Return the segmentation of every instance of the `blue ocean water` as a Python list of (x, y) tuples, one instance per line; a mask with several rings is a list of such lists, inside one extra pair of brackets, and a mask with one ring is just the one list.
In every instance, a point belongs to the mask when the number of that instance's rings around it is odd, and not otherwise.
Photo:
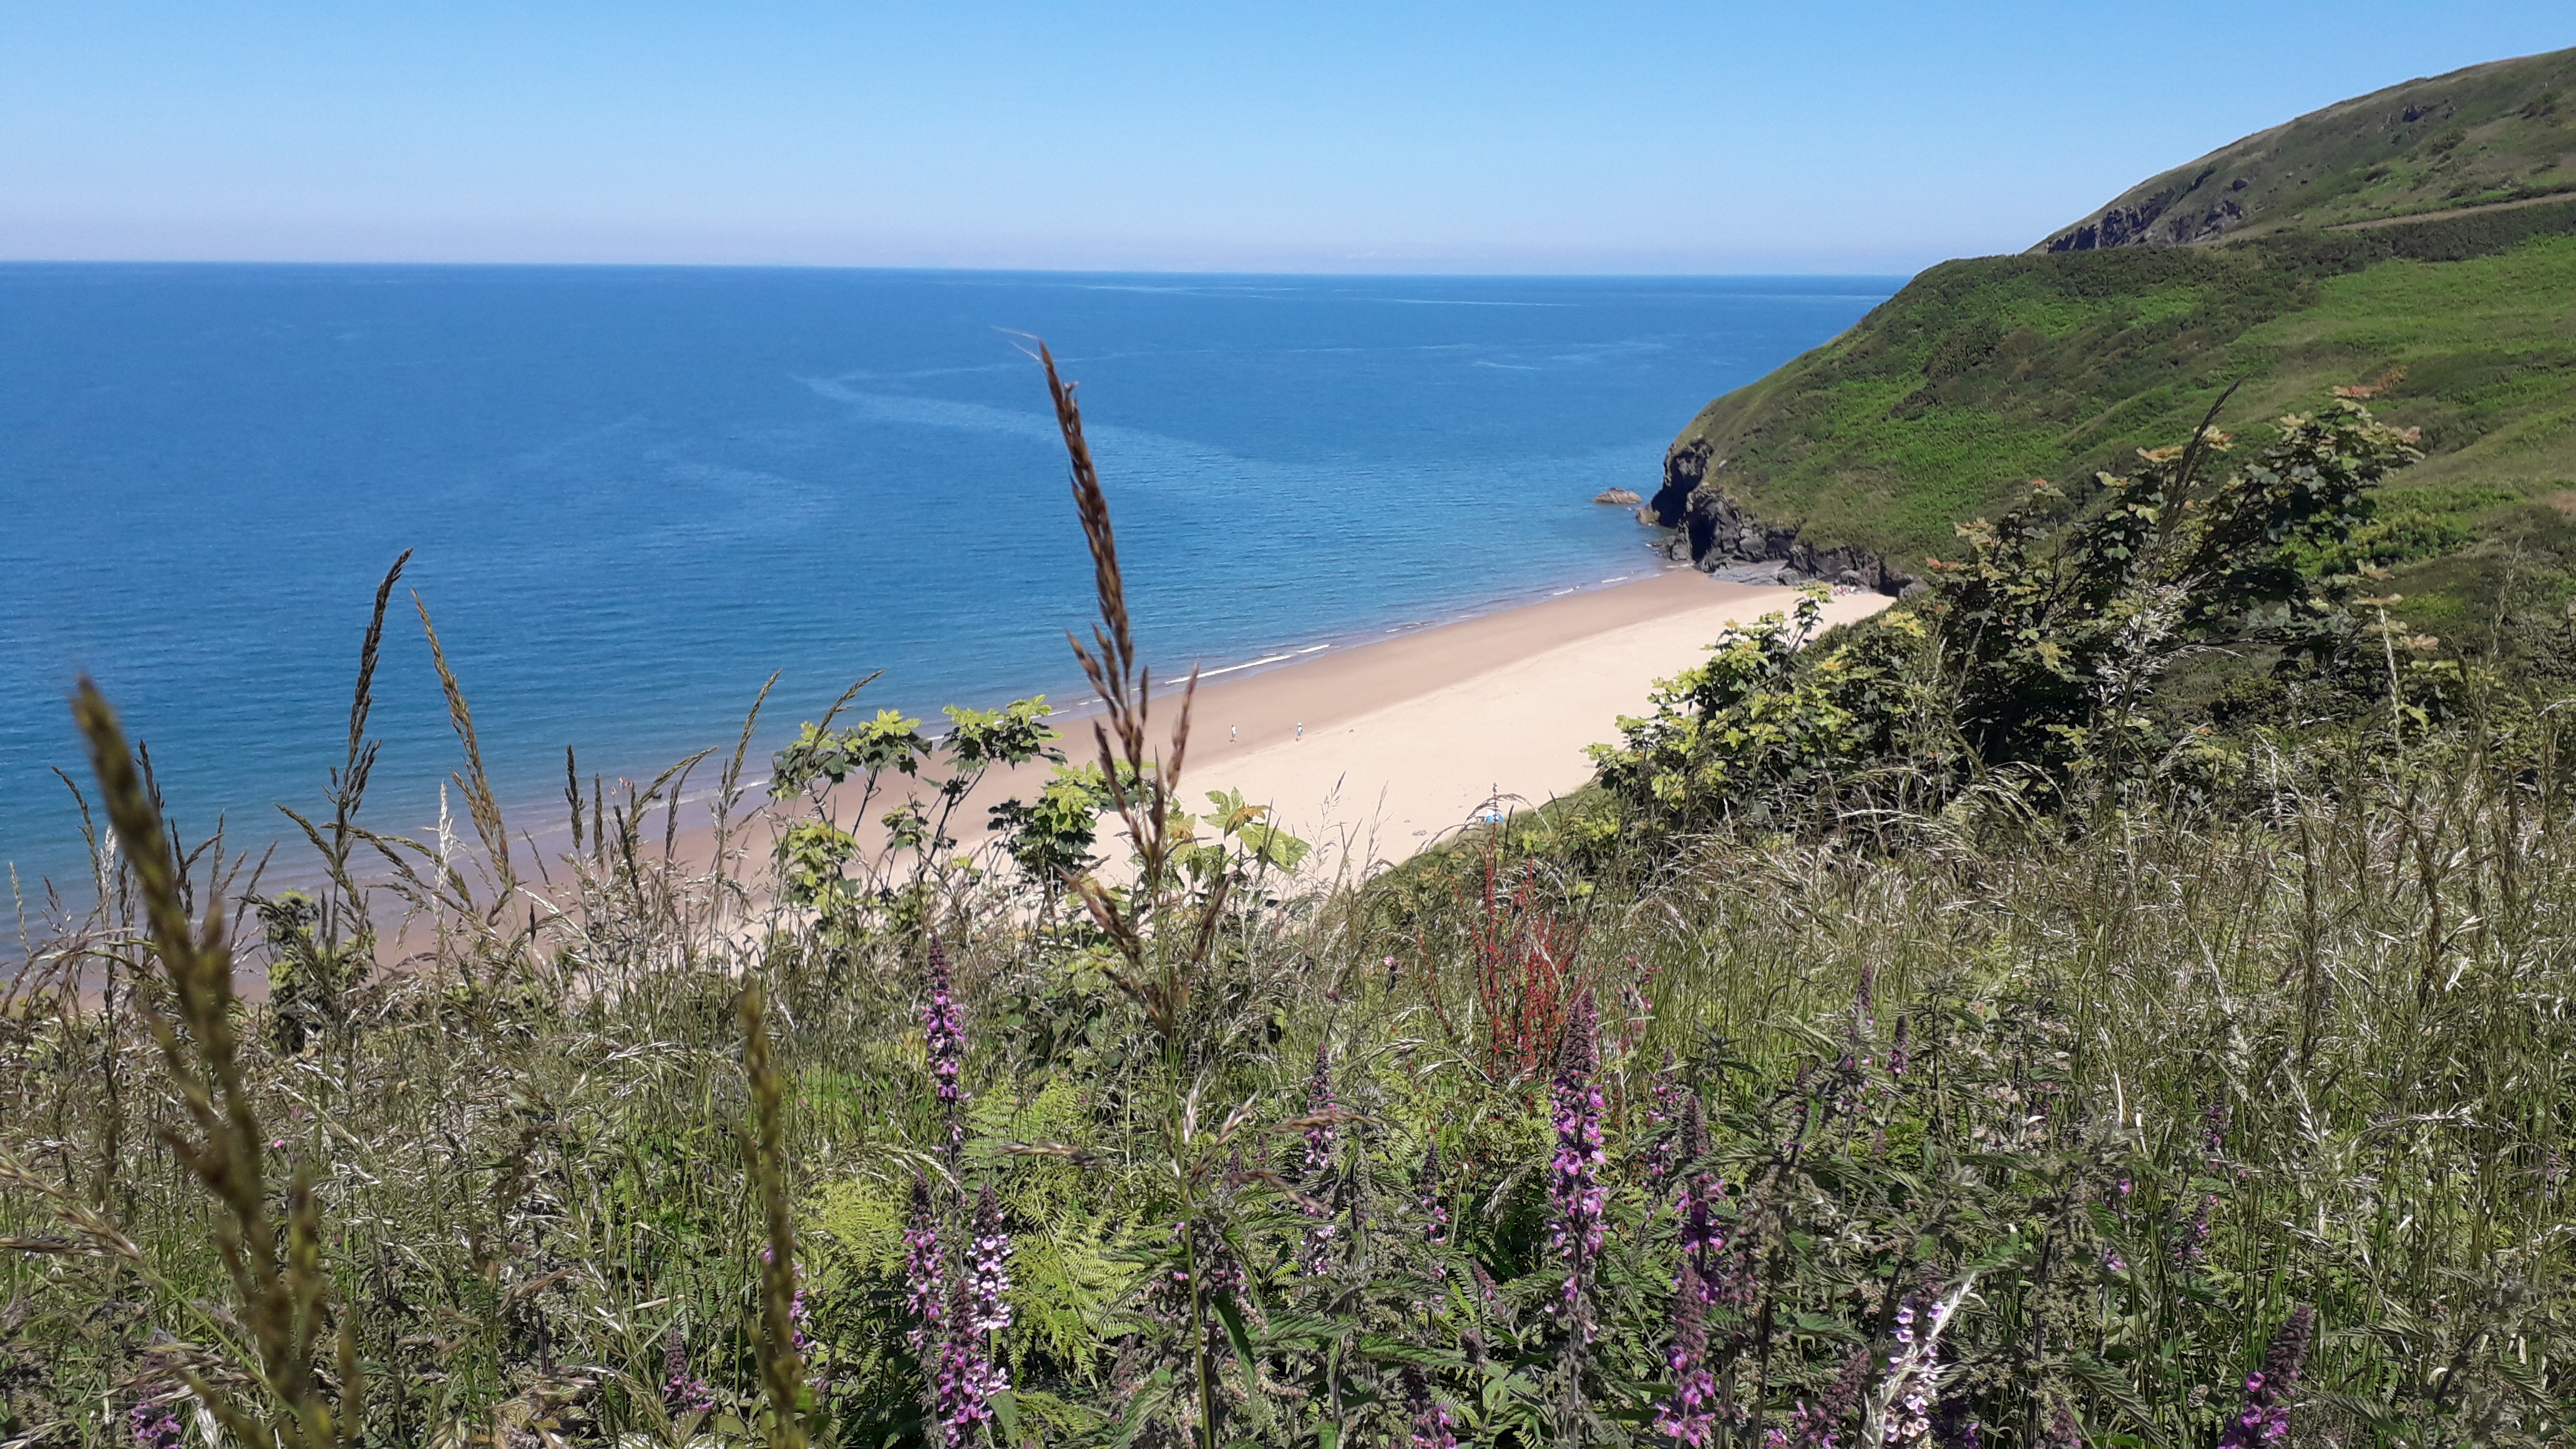
[[(1642, 529), (1589, 497), (1610, 485), (1651, 490), (1665, 443), (1702, 403), (1839, 332), (1895, 289), (1896, 278), (1518, 279), (1224, 277), (717, 269), (36, 265), (0, 265), (0, 855), (26, 880), (84, 878), (74, 802), (49, 766), (85, 779), (64, 696), (90, 672), (150, 747), (175, 818), (193, 836), (224, 819), (235, 846), (278, 838), (277, 802), (318, 808), (342, 746), (350, 686), (375, 582), (400, 550), (462, 683), (502, 797), (552, 817), (567, 744), (589, 770), (633, 776), (732, 736), (761, 681), (781, 669), (764, 745), (872, 669), (886, 672), (861, 701), (931, 716), (940, 703), (1083, 694), (1062, 635), (1089, 615), (1089, 573), (1038, 368), (1021, 349), (1042, 336), (1081, 385), (1148, 658), (1211, 667), (1647, 568)], [(381, 830), (423, 830), (458, 754), (410, 599), (397, 596), (373, 726), (385, 742), (367, 818)]]

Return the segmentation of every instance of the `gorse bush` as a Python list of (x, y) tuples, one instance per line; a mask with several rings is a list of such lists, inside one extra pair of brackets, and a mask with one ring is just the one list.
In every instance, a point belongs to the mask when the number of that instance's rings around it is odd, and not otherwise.
[[(2122, 755), (2122, 788), (2087, 797), (2067, 782), (2105, 754), (2042, 645), (2086, 685), (2205, 638), (2340, 639), (2334, 611), (2255, 565), (2333, 530), (2256, 519), (2343, 516), (2382, 435), (2355, 409), (2304, 422), (2176, 525), (2133, 514), (2131, 582), (2082, 595), (2089, 557), (1984, 544), (1927, 609), (1799, 654), (1791, 620), (1733, 636), (1667, 715), (1672, 770), (1610, 762), (1615, 787), (1362, 878), (1319, 883), (1255, 802), (1183, 788), (1191, 692), (1158, 695), (1134, 648), (1105, 493), (1049, 363), (1101, 605), (1079, 655), (1104, 706), (1075, 765), (1037, 700), (956, 720), (945, 747), (904, 716), (808, 726), (779, 758), (771, 810), (746, 817), (748, 725), (722, 770), (711, 855), (672, 851), (681, 768), (618, 801), (567, 772), (573, 847), (545, 859), (370, 834), (340, 789), (311, 895), (271, 896), (243, 956), (295, 990), (236, 1000), (225, 923), (255, 886), (221, 842), (179, 846), (103, 700), (81, 697), (106, 816), (94, 909), (43, 908), (0, 1024), (7, 1263), (0, 1397), (9, 1442), (32, 1444), (1612, 1445), (2549, 1444), (2570, 1434), (2576, 831), (2561, 712), (2464, 671), (2451, 712), (2364, 710), (2234, 738), (2233, 809), (2209, 809), (2211, 773), (2167, 749)], [(1911, 670), (1941, 640), (1996, 679), (2041, 679), (2017, 726)], [(1945, 739), (1954, 759), (2005, 757), (2044, 791), (1906, 783), (1904, 751)], [(2172, 581), (2225, 581), (2262, 610), (2183, 600), (2151, 639), (2097, 617)], [(951, 824), (980, 774), (1017, 765), (1042, 793), (989, 813), (982, 841)], [(508, 843), (450, 682), (476, 839)], [(2120, 506), (2176, 508), (2195, 471), (2175, 457)], [(1974, 600), (2012, 637), (1965, 649)]]

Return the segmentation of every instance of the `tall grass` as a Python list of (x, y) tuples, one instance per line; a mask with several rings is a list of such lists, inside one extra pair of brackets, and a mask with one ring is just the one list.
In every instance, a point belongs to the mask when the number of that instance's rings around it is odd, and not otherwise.
[[(364, 832), (365, 704), (390, 575), (371, 627), (324, 851), (332, 900), (308, 917), (244, 902), (219, 849), (174, 845), (103, 700), (80, 697), (110, 828), (96, 908), (37, 912), (35, 961), (0, 1022), (1, 1435), (23, 1444), (133, 1442), (162, 1419), (239, 1444), (947, 1443), (1054, 1444), (1827, 1443), (2207, 1443), (2286, 1402), (2293, 1443), (2563, 1443), (2576, 1342), (2567, 1169), (2576, 1110), (2576, 841), (2559, 712), (2498, 707), (2402, 744), (2360, 726), (2272, 741), (2246, 794), (2225, 806), (2146, 790), (2061, 821), (1970, 798), (1941, 813), (1727, 831), (1608, 856), (1569, 848), (1589, 798), (1361, 882), (1262, 899), (1168, 866), (1186, 735), (1165, 733), (1125, 615), (1109, 511), (1068, 387), (1055, 389), (1103, 610), (1083, 657), (1111, 710), (1095, 736), (1131, 858), (1074, 882), (1091, 919), (1065, 924), (1034, 904), (1059, 887), (989, 857), (923, 919), (888, 917), (856, 936), (784, 909), (742, 839), (695, 865), (655, 846), (680, 770), (619, 802), (567, 775), (574, 848), (543, 862)], [(232, 992), (225, 921), (260, 918), (242, 961), (277, 973), (363, 938), (386, 914), (343, 841), (371, 850), (426, 954), (314, 989), (298, 1031)], [(1595, 1091), (1604, 1236), (1570, 1259), (1558, 1215)], [(477, 836), (509, 840), (477, 765), (462, 684), (446, 676)], [(933, 1306), (1008, 1277), (1007, 1314)], [(1597, 1014), (1598, 1064), (1562, 1039)], [(748, 726), (724, 776), (736, 807)], [(952, 1028), (959, 1093), (939, 1095)]]

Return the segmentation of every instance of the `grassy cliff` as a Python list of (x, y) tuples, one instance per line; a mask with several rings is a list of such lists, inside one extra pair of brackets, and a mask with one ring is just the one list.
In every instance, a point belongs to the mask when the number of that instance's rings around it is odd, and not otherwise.
[(2033, 251), (2197, 244), (2224, 237), (2321, 230), (2576, 192), (2576, 49), (2495, 62), (2405, 83), (2345, 101), (2251, 136), (2137, 185), (2097, 212), (2041, 242)]
[[(1759, 553), (1722, 537), (1729, 504), (1818, 550), (1857, 545), (1909, 573), (1950, 544), (1953, 523), (2000, 509), (2036, 476), (2080, 487), (2096, 470), (2125, 468), (2133, 449), (2182, 437), (2230, 385), (2222, 423), (2240, 429), (2320, 396), (2326, 384), (2385, 379), (2381, 415), (2425, 430), (2430, 458), (2385, 497), (2370, 545), (2380, 563), (2410, 570), (2428, 620), (2476, 608), (2506, 574), (2559, 580), (2576, 562), (2566, 507), (2576, 503), (2576, 192), (2388, 218), (2430, 195), (2362, 145), (2414, 108), (2440, 93), (2477, 146), (2477, 175), (2551, 176), (2576, 146), (2576, 91), (2557, 101), (2576, 58), (2575, 50), (2470, 70), (2343, 104), (2237, 144), (2200, 165), (2260, 169), (2296, 159), (2311, 192), (2346, 200), (2286, 216), (2269, 203), (2248, 206), (2242, 228), (2193, 245), (2089, 247), (1955, 261), (1932, 268), (1842, 336), (1705, 408), (1678, 437), (1655, 506), (1670, 523), (1721, 521), (1691, 538), (1701, 561)], [(2348, 211), (2379, 207), (2365, 226), (2340, 225)]]

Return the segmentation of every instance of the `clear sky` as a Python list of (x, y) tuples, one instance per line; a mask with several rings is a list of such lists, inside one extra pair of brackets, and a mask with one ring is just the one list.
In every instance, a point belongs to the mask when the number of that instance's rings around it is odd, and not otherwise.
[(2576, 5), (2565, 1), (1921, 5), (1793, 0), (1721, 4), (1090, 4), (492, 3), (0, 0), (0, 258), (695, 262), (1215, 270), (1531, 272), (1904, 272), (1950, 255), (2016, 250), (2150, 174), (2302, 111), (2410, 77), (2576, 43)]

